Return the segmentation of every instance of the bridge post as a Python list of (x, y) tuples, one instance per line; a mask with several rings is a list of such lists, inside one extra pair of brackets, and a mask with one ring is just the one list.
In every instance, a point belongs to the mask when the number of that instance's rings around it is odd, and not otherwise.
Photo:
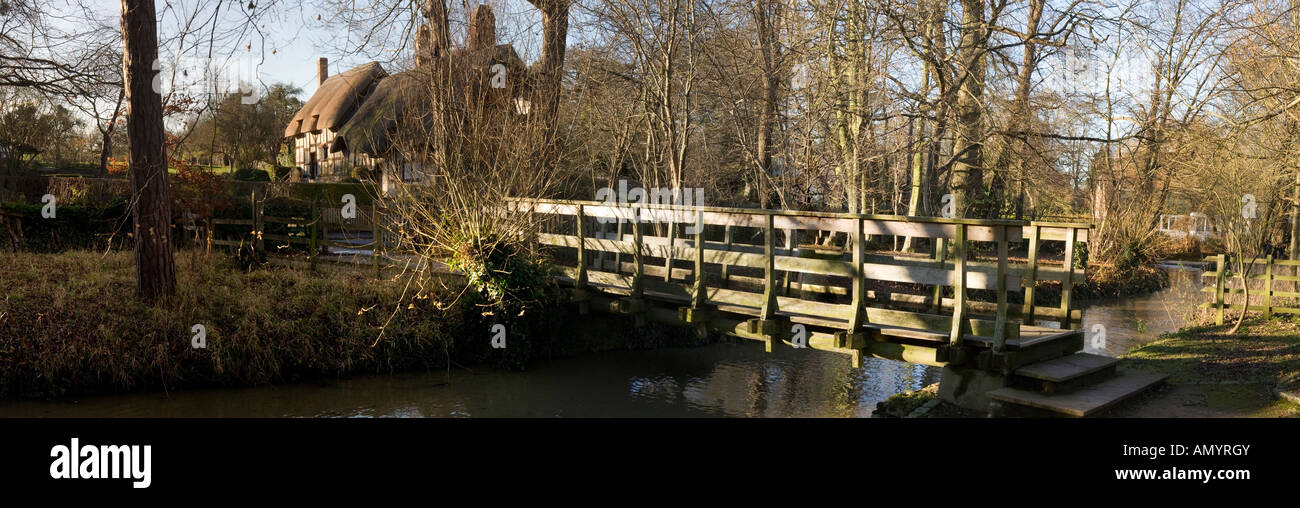
[(1009, 226), (994, 226), (998, 258), (996, 275), (997, 307), (997, 313), (994, 330), (994, 340), (993, 351), (996, 356), (1005, 352), (1007, 319), (1008, 310), (1007, 279), (1008, 246), (1007, 233)]
[(1006, 246), (1006, 231), (1012, 226), (993, 226), (993, 238), (997, 243), (997, 287), (997, 319), (993, 324), (993, 364), (1002, 370), (1006, 374), (1010, 374), (1011, 362), (1008, 358), (1009, 354), (1006, 350), (1006, 327), (1006, 312), (1008, 312), (1008, 303), (1006, 303), (1006, 257), (1008, 257), (1008, 246)]
[(775, 240), (774, 217), (770, 212), (765, 214), (764, 275), (765, 280), (763, 302), (760, 312), (760, 320), (770, 320), (774, 318), (778, 308), (778, 304), (776, 292), (776, 283), (774, 262), (775, 258)]
[[(732, 250), (732, 246), (734, 239), (734, 230), (732, 224), (727, 224), (724, 228), (724, 232), (725, 250), (729, 252)], [(721, 266), (721, 283), (722, 287), (730, 287), (729, 269), (729, 265), (724, 261)]]
[[(937, 262), (938, 268), (943, 269), (946, 261), (947, 249), (947, 245), (946, 238), (935, 238), (935, 251), (934, 258)], [(943, 285), (936, 285), (933, 291), (933, 308), (932, 312), (935, 314), (940, 314), (942, 310)]]
[[(624, 241), (624, 220), (620, 217), (618, 220), (615, 228), (617, 237), (616, 240), (620, 243)], [(623, 260), (621, 251), (614, 253), (615, 273), (623, 274), (622, 260)]]
[(586, 237), (584, 223), (585, 216), (584, 205), (577, 205), (576, 222), (576, 231), (578, 239), (577, 254), (577, 271), (575, 285), (578, 289), (585, 289), (588, 283), (586, 246), (585, 239)]
[(669, 210), (670, 218), (667, 227), (667, 245), (664, 256), (665, 260), (665, 267), (664, 282), (671, 282), (672, 278), (672, 271), (674, 256), (674, 252), (676, 232), (675, 211)]
[[(792, 228), (790, 229), (785, 229), (785, 241), (784, 243), (787, 256), (795, 256), (794, 248), (796, 244), (795, 237), (797, 230)], [(789, 296), (791, 280), (791, 275), (790, 271), (784, 271), (782, 279), (782, 296)]]
[[(864, 264), (865, 260), (865, 244), (863, 218), (857, 218), (854, 232), (850, 234), (848, 239), (851, 243), (854, 278), (852, 282), (852, 293), (851, 297), (853, 309), (846, 332), (836, 332), (836, 347), (852, 349), (860, 349), (866, 346), (866, 335), (863, 330), (863, 325), (868, 321), (864, 306), (866, 302), (866, 292)], [(855, 367), (860, 365), (860, 353), (853, 357)]]
[(783, 335), (788, 331), (783, 321), (777, 319), (778, 304), (777, 295), (778, 284), (775, 273), (775, 258), (776, 254), (775, 239), (774, 216), (772, 212), (765, 210), (764, 275), (764, 287), (763, 302), (760, 309), (759, 318), (747, 320), (747, 325), (749, 333), (763, 336), (766, 352), (772, 352)]
[(954, 293), (953, 314), (949, 339), (949, 343), (938, 352), (942, 361), (955, 364), (965, 363), (965, 358), (963, 346), (963, 334), (970, 328), (967, 319), (966, 283), (967, 267), (967, 224), (958, 222), (955, 226), (954, 250), (955, 264), (952, 284)]
[(1025, 323), (1032, 325), (1035, 323), (1034, 312), (1034, 303), (1035, 289), (1037, 277), (1038, 254), (1041, 234), (1041, 226), (1035, 225), (1030, 226), (1030, 240), (1028, 248), (1028, 273), (1025, 282), (1023, 310), (1022, 311), (1022, 318)]
[(644, 275), (642, 230), (640, 223), (641, 208), (635, 207), (632, 212), (631, 225), (633, 231), (634, 249), (633, 255), (634, 259), (634, 271), (633, 280), (631, 288), (631, 297), (639, 299), (643, 297), (644, 287), (643, 279)]
[(1077, 236), (1077, 229), (1071, 225), (1067, 230), (1065, 243), (1066, 241), (1063, 264), (1065, 270), (1062, 283), (1061, 300), (1060, 307), (1063, 313), (1062, 320), (1062, 329), (1071, 329), (1073, 325), (1071, 320), (1072, 292), (1074, 283), (1073, 278), (1075, 245)]
[(578, 303), (580, 315), (586, 315), (589, 311), (589, 295), (587, 290), (588, 282), (588, 259), (586, 245), (585, 224), (585, 205), (579, 204), (577, 208), (576, 219), (576, 233), (578, 241), (577, 254), (577, 270), (574, 290), (572, 291), (573, 300)]
[(641, 225), (641, 217), (642, 208), (635, 205), (632, 209), (631, 226), (633, 231), (634, 247), (634, 272), (629, 297), (621, 300), (619, 307), (620, 312), (634, 316), (636, 326), (640, 327), (646, 324), (644, 292), (644, 279), (643, 244)]
[(704, 258), (705, 246), (703, 210), (696, 210), (696, 223), (697, 227), (694, 237), (694, 265), (693, 282), (691, 292), (691, 306), (679, 308), (679, 317), (683, 322), (694, 325), (697, 336), (704, 338), (708, 337), (709, 326), (712, 316), (711, 308), (707, 305), (707, 290)]

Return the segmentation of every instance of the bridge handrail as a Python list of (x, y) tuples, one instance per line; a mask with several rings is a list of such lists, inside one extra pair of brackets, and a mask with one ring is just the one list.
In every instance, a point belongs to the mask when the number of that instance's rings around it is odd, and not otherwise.
[(952, 218), (882, 214), (868, 214), (841, 212), (809, 211), (687, 205), (679, 204), (645, 203), (614, 203), (601, 201), (574, 200), (507, 197), (508, 202), (550, 204), (558, 205), (609, 206), (621, 208), (655, 209), (693, 212), (697, 211), (723, 213), (737, 213), (742, 214), (827, 218), (838, 219), (857, 219), (944, 224), (961, 224), (983, 226), (1038, 226), (1083, 229), (1092, 229), (1094, 224), (1086, 222), (1061, 222), (1032, 220)]

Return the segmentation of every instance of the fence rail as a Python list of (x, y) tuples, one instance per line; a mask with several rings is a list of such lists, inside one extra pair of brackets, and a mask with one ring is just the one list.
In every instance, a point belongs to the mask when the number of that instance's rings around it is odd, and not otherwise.
[[(1200, 304), (1200, 308), (1214, 309), (1216, 325), (1224, 324), (1225, 311), (1241, 310), (1244, 305), (1246, 311), (1259, 311), (1270, 317), (1275, 313), (1290, 314), (1300, 314), (1300, 307), (1276, 305), (1274, 297), (1300, 299), (1300, 260), (1281, 260), (1269, 255), (1264, 258), (1255, 258), (1242, 264), (1249, 269), (1244, 278), (1239, 274), (1234, 274), (1229, 266), (1229, 259), (1226, 255), (1207, 256), (1204, 260), (1215, 265), (1213, 272), (1208, 270), (1202, 273), (1202, 278), (1214, 278), (1214, 284), (1204, 287), (1200, 290), (1211, 295), (1212, 301)], [(1243, 288), (1226, 287), (1234, 277), (1243, 280)], [(1248, 290), (1246, 286), (1252, 281), (1263, 281), (1262, 288)], [(1277, 282), (1289, 282), (1291, 291), (1282, 291), (1277, 289)], [(1242, 295), (1242, 303), (1231, 303), (1227, 301), (1231, 295)], [(1245, 301), (1247, 297), (1262, 299), (1262, 305), (1252, 305), (1250, 301)], [(1279, 273), (1290, 271), (1290, 276)], [(1256, 274), (1257, 270), (1264, 273)]]
[[(352, 260), (346, 262), (343, 255), (322, 255), (329, 247), (371, 251), (367, 263), (373, 266), (377, 277), (381, 276), (385, 263), (385, 247), (381, 212), (377, 205), (372, 205), (366, 210), (358, 207), (356, 218), (344, 219), (337, 208), (323, 208), (313, 200), (311, 211), (307, 217), (280, 216), (266, 215), (258, 193), (253, 193), (250, 199), (252, 212), (250, 218), (207, 218), (201, 226), (193, 221), (183, 226), (186, 231), (192, 231), (209, 250), (212, 246), (241, 248), (250, 247), (257, 252), (265, 252), (265, 242), (269, 241), (305, 247), (308, 259), (306, 265), (314, 269), (319, 262), (359, 265), (359, 255), (354, 255)], [(371, 241), (366, 242), (342, 242), (328, 240), (324, 234), (329, 230), (345, 232), (372, 231)], [(243, 230), (236, 239), (215, 238), (216, 226), (236, 226)], [(303, 235), (266, 233), (266, 223), (284, 224), (291, 230), (296, 229)]]

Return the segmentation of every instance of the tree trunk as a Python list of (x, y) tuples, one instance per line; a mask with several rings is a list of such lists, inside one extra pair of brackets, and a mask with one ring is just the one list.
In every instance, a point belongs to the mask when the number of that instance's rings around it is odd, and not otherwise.
[[(1032, 41), (1038, 31), (1045, 0), (1031, 0), (1027, 17), (1025, 36), (1022, 40), (1023, 47), (1022, 60), (1017, 79), (1017, 89), (1014, 104), (1016, 112), (1010, 122), (1025, 122), (1033, 113), (1030, 107), (1030, 100), (1033, 75), (1036, 69), (1037, 57), (1037, 44)], [(1015, 219), (1022, 218), (1025, 196), (1025, 181), (1028, 177), (1030, 169), (1026, 161), (1032, 151), (1028, 145), (1028, 138), (1020, 140), (1023, 151), (1017, 157), (1015, 163), (1020, 170), (1020, 174), (1016, 176), (1019, 181), (1015, 201)]]
[(107, 161), (111, 157), (112, 149), (112, 134), (117, 123), (122, 106), (125, 94), (124, 86), (119, 92), (118, 97), (113, 110), (113, 113), (106, 125), (101, 131), (102, 136), (101, 145), (100, 163), (99, 167), (100, 171), (104, 176), (108, 176)]
[(546, 167), (553, 168), (558, 159), (559, 151), (557, 145), (559, 141), (557, 135), (559, 122), (558, 113), (561, 95), (567, 37), (569, 25), (570, 0), (529, 0), (542, 14), (543, 43), (539, 65), (538, 87), (534, 95), (533, 113), (537, 121), (541, 122), (543, 141), (538, 145), (543, 149), (537, 162)]
[(955, 111), (957, 120), (953, 130), (955, 137), (953, 151), (955, 158), (952, 168), (951, 186), (957, 217), (966, 217), (972, 208), (971, 198), (982, 188), (983, 172), (983, 160), (982, 97), (985, 80), (986, 57), (985, 53), (984, 0), (961, 0), (962, 9), (961, 62), (962, 75), (958, 77), (960, 84), (957, 95)]
[(771, 172), (773, 138), (776, 127), (778, 88), (780, 80), (777, 60), (779, 53), (777, 46), (774, 16), (778, 15), (774, 10), (779, 8), (779, 3), (773, 0), (757, 0), (753, 7), (763, 73), (761, 79), (763, 99), (758, 127), (756, 155), (759, 163), (761, 173), (760, 178), (766, 178)]
[(170, 236), (171, 230), (170, 202), (161, 97), (159, 92), (153, 88), (154, 65), (157, 60), (158, 49), (155, 6), (153, 0), (122, 0), (123, 68), (125, 94), (129, 109), (127, 131), (130, 142), (130, 170), (134, 201), (133, 211), (135, 247), (139, 295), (148, 301), (166, 300), (175, 293), (175, 270)]

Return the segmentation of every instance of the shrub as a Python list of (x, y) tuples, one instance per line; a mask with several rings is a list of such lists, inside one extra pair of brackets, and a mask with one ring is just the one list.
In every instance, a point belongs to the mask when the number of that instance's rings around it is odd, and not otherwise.
[(470, 290), (465, 299), (471, 305), (482, 310), (475, 320), (483, 330), (490, 330), (494, 324), (505, 326), (512, 341), (511, 346), (499, 351), (496, 361), (500, 365), (512, 368), (522, 367), (529, 360), (530, 352), (541, 347), (533, 336), (533, 330), (544, 329), (545, 313), (540, 311), (554, 285), (552, 276), (554, 267), (546, 260), (524, 250), (516, 243), (491, 239), (462, 238), (457, 241), (458, 249), (452, 253), (448, 261), (449, 268), (465, 276)]
[(253, 168), (242, 168), (235, 171), (232, 176), (236, 180), (243, 181), (266, 182), (270, 182), (271, 180), (267, 172), (264, 170)]
[(22, 230), (22, 249), (40, 252), (53, 252), (68, 249), (93, 249), (118, 248), (129, 244), (127, 235), (132, 229), (132, 221), (127, 197), (118, 197), (101, 207), (62, 204), (57, 206), (55, 218), (43, 218), (42, 213), (43, 204), (0, 203), (0, 210), (21, 216)]

